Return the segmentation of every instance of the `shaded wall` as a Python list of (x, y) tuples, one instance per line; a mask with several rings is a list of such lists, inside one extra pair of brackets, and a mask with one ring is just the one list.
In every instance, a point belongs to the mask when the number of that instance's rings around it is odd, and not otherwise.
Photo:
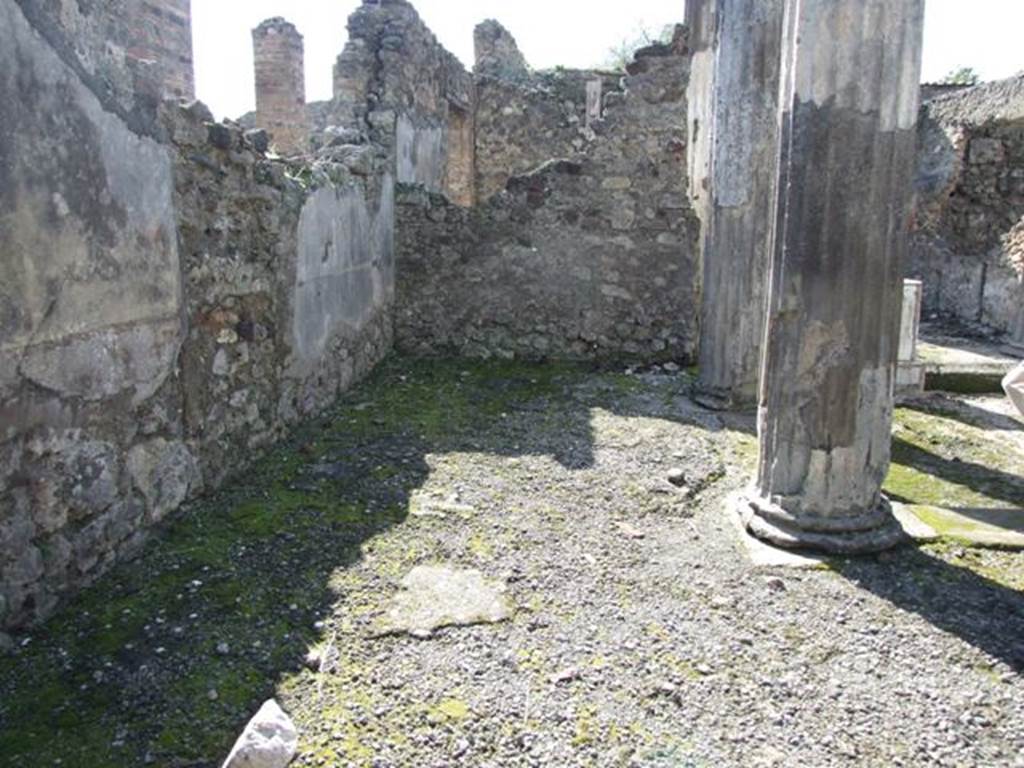
[[(0, 275), (0, 627), (24, 625), (47, 617), (62, 596), (91, 581), (118, 559), (137, 553), (149, 532), (184, 502), (239, 470), (297, 420), (320, 409), (383, 356), (390, 346), (393, 291), (393, 184), (386, 150), (370, 145), (332, 147), (307, 166), (268, 158), (263, 137), (213, 122), (203, 106), (163, 105), (101, 85), (96, 62), (79, 60), (79, 53), (104, 49), (99, 40), (120, 22), (100, 23), (97, 11), (72, 32), (43, 13), (27, 16), (14, 0), (0, 2)], [(131, 83), (130, 62), (109, 60), (110, 71)]]
[[(90, 73), (71, 47), (49, 45), (12, 0), (0, 0), (0, 209), (0, 424), (0, 625), (47, 615), (61, 590), (89, 579), (118, 554), (134, 548), (147, 511), (133, 493), (127, 447), (175, 436), (159, 428), (145, 429), (156, 411), (174, 410), (180, 401), (168, 383), (173, 375), (184, 325), (181, 275), (173, 201), (172, 160), (168, 148), (129, 126), (121, 94), (97, 90), (78, 73)], [(199, 480), (192, 460), (182, 454), (187, 487)], [(49, 26), (51, 38), (61, 41), (65, 30)]]

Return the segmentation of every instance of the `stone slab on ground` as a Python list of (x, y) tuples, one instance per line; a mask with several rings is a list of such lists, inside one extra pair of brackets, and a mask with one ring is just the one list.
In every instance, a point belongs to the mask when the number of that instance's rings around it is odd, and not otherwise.
[(929, 390), (947, 389), (951, 391), (970, 391), (1001, 391), (1000, 382), (1019, 361), (1005, 346), (992, 341), (958, 337), (934, 333), (923, 332), (918, 347), (918, 365), (923, 367), (926, 380), (925, 388)]
[(504, 583), (486, 579), (478, 570), (457, 570), (447, 566), (420, 566), (413, 569), (402, 581), (402, 590), (395, 595), (386, 613), (377, 624), (377, 633), (382, 635), (406, 633), (416, 637), (429, 637), (434, 631), (445, 627), (497, 623), (511, 618), (513, 611)]
[(901, 526), (910, 538), (919, 543), (938, 541), (941, 537), (937, 531), (925, 522), (912, 511), (912, 506), (893, 502), (892, 506), (893, 512)]
[(1024, 509), (1000, 508), (947, 509), (934, 506), (906, 505), (898, 515), (908, 534), (918, 541), (925, 542), (943, 538), (955, 539), (969, 545), (1010, 549), (1024, 549)]

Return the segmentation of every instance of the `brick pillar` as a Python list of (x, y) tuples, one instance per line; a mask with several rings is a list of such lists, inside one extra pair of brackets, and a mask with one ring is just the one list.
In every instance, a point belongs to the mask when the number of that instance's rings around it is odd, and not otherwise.
[(292, 24), (279, 17), (263, 21), (253, 32), (257, 112), (256, 117), (257, 127), (267, 130), (278, 152), (285, 155), (305, 153), (308, 149), (310, 130), (305, 98), (304, 59), (303, 38)]
[(130, 59), (155, 63), (162, 98), (195, 100), (194, 70), (191, 19), (191, 0), (139, 0), (132, 8), (132, 40), (127, 52)]

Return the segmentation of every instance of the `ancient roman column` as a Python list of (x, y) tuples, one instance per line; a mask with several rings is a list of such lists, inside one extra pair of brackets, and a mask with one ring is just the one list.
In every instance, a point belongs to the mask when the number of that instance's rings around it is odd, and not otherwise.
[(893, 396), (902, 292), (901, 261), (907, 245), (918, 106), (924, 0), (786, 0), (780, 98), (780, 165), (759, 419), (760, 453), (757, 486), (740, 508), (750, 532), (777, 545), (844, 553), (876, 551), (897, 543), (903, 536), (880, 489), (889, 467)]
[(256, 92), (256, 125), (268, 132), (277, 151), (284, 155), (302, 154), (309, 149), (310, 127), (305, 98), (304, 49), (303, 37), (294, 26), (279, 16), (262, 22), (253, 32)]
[(693, 55), (691, 78), (691, 181), (702, 225), (701, 246), (703, 266), (702, 321), (696, 398), (703, 404), (716, 409), (753, 408), (757, 403), (778, 150), (777, 143), (778, 94), (783, 12), (783, 0), (691, 0), (688, 4)]

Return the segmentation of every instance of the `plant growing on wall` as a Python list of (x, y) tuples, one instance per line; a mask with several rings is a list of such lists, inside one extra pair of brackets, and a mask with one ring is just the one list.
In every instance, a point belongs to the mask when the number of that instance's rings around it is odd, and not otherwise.
[(941, 83), (946, 85), (967, 86), (973, 86), (981, 83), (981, 77), (973, 68), (967, 67), (962, 67), (952, 71), (943, 78)]
[(672, 25), (666, 26), (658, 33), (641, 23), (636, 26), (635, 34), (623, 39), (615, 45), (609, 48), (607, 57), (598, 68), (619, 71), (625, 71), (627, 65), (633, 60), (635, 52), (644, 47), (658, 43), (668, 44), (672, 42), (674, 29)]

